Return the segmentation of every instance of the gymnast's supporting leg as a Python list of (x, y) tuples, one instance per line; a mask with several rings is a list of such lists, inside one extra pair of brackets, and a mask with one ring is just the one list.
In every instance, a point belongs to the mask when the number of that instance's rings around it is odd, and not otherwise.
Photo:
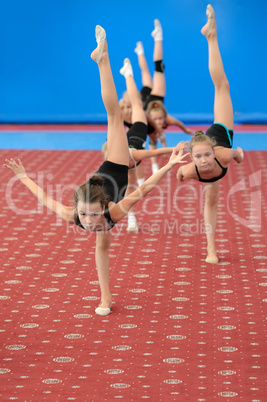
[(97, 269), (100, 288), (101, 296), (101, 301), (99, 306), (95, 310), (96, 313), (100, 315), (106, 315), (110, 313), (111, 303), (112, 303), (112, 299), (109, 287), (109, 252), (111, 240), (110, 232), (96, 232), (96, 241), (95, 260)]
[(219, 262), (217, 255), (215, 243), (215, 236), (217, 221), (217, 212), (219, 197), (219, 180), (217, 182), (206, 184), (205, 189), (205, 195), (204, 216), (205, 226), (207, 242), (207, 253), (206, 262), (209, 263), (215, 264)]

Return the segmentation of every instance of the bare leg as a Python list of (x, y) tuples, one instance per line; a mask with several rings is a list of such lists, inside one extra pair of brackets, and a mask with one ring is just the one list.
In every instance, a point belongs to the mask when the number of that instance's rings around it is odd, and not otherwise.
[[(107, 112), (108, 123), (107, 140), (107, 146), (108, 160), (118, 164), (128, 165), (129, 161), (129, 155), (127, 138), (125, 132), (120, 106), (119, 106), (117, 94), (113, 78), (108, 53), (108, 49), (103, 28), (96, 26), (96, 37), (98, 44), (97, 48), (92, 52), (91, 57), (93, 60), (98, 61), (98, 64), (100, 76), (102, 98)], [(103, 52), (100, 59), (98, 57), (102, 48), (103, 46)], [(102, 39), (99, 43), (99, 38)]]
[[(154, 62), (163, 60), (163, 43), (162, 28), (158, 19), (154, 20), (155, 28), (153, 32), (152, 31), (152, 35), (154, 38), (154, 45), (153, 60)], [(164, 72), (154, 71), (153, 78), (153, 84), (151, 94), (159, 96), (165, 97), (166, 93), (166, 82)]]
[(130, 61), (127, 57), (124, 61), (124, 66), (121, 68), (120, 73), (125, 76), (128, 97), (132, 107), (132, 123), (139, 122), (143, 122), (141, 123), (147, 124), (147, 120), (145, 110), (144, 112), (142, 102), (141, 100), (134, 80), (132, 68)]
[(208, 44), (209, 58), (209, 69), (211, 78), (214, 84), (215, 89), (214, 110), (214, 122), (218, 122), (223, 124), (229, 129), (233, 129), (234, 122), (232, 101), (231, 101), (229, 84), (225, 73), (223, 64), (218, 44), (216, 24), (215, 16), (214, 11), (211, 5), (208, 5), (206, 13), (208, 18), (207, 24), (202, 28), (201, 33), (207, 37)]
[(219, 262), (217, 255), (215, 243), (215, 236), (217, 221), (217, 212), (219, 197), (219, 181), (205, 185), (205, 194), (204, 217), (206, 231), (207, 243), (207, 253), (206, 262), (209, 263), (215, 264)]
[[(137, 187), (136, 184), (136, 169), (134, 169), (128, 171), (128, 185), (126, 190), (125, 197), (135, 191)], [(136, 219), (134, 212), (134, 207), (132, 207), (128, 214), (128, 222), (127, 231), (129, 232), (133, 232), (137, 233), (138, 231), (138, 227)]]
[[(132, 113), (131, 120), (133, 124), (139, 122), (147, 124), (147, 120), (145, 111), (143, 110), (143, 106), (133, 77), (133, 73), (131, 64), (129, 58), (125, 58), (123, 67), (120, 69), (120, 73), (125, 77), (128, 97), (131, 104)], [(125, 196), (129, 195), (131, 193), (136, 190), (136, 169), (128, 171), (128, 185)], [(127, 232), (138, 232), (138, 228), (134, 212), (134, 207), (128, 212), (128, 223)]]
[(96, 232), (96, 241), (95, 260), (97, 269), (100, 288), (101, 294), (101, 302), (98, 308), (95, 309), (95, 312), (100, 315), (106, 315), (110, 313), (110, 311), (112, 300), (110, 291), (109, 286), (109, 251), (111, 239), (110, 236), (110, 232)]
[[(151, 159), (151, 163), (152, 173), (153, 174), (159, 170), (159, 167), (157, 162), (157, 158), (158, 157), (154, 156), (149, 159)], [(149, 149), (151, 150), (155, 150), (157, 149), (157, 145), (156, 143), (154, 144), (149, 144)]]
[(147, 87), (152, 88), (152, 79), (147, 63), (145, 56), (142, 42), (137, 42), (137, 45), (135, 49), (135, 52), (138, 56), (138, 63), (141, 71), (141, 75), (142, 85)]
[(144, 170), (142, 164), (139, 164), (136, 168), (136, 174), (138, 186), (139, 186), (144, 183), (145, 179), (144, 174)]

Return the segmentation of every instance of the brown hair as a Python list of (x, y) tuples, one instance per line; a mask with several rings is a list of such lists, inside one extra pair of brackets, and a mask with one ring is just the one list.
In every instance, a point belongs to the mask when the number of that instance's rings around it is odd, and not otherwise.
[(160, 110), (164, 113), (165, 117), (167, 116), (167, 112), (164, 105), (162, 101), (158, 100), (156, 101), (152, 101), (148, 103), (147, 110), (146, 110), (148, 115), (150, 115), (151, 111), (156, 111)]
[[(104, 188), (104, 180), (100, 175), (94, 174), (89, 180), (77, 188), (74, 193), (74, 197), (76, 208), (79, 201), (90, 204), (91, 203), (100, 202), (102, 208), (106, 206), (107, 201), (107, 197)], [(78, 214), (76, 209), (74, 216), (74, 223), (81, 226)]]
[(206, 136), (202, 130), (197, 130), (191, 140), (189, 144), (190, 151), (192, 152), (194, 146), (197, 145), (202, 144), (209, 145), (213, 148), (215, 145), (216, 147), (216, 142), (213, 138)]

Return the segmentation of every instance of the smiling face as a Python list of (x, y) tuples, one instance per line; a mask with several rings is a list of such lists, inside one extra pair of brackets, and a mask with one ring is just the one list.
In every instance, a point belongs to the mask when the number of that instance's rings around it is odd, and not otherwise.
[(200, 172), (211, 172), (214, 166), (214, 162), (215, 154), (213, 149), (212, 146), (202, 143), (204, 144), (200, 144), (194, 145), (194, 146), (191, 153), (191, 157), (193, 161), (197, 167)]
[(90, 203), (85, 203), (81, 201), (79, 201), (77, 205), (77, 210), (78, 214), (81, 224), (84, 228), (85, 229), (89, 231), (99, 231), (104, 230), (105, 225), (104, 210), (101, 206), (100, 202)]
[(156, 109), (158, 110), (151, 110), (149, 114), (150, 116), (155, 122), (159, 128), (165, 128), (166, 124), (166, 117), (164, 111), (160, 109)]

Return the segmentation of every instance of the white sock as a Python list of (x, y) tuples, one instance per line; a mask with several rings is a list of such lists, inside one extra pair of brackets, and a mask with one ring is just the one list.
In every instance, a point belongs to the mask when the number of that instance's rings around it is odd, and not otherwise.
[(159, 167), (157, 163), (153, 163), (152, 166), (152, 172), (153, 174), (159, 170)]
[(124, 76), (126, 79), (129, 76), (133, 76), (133, 72), (130, 60), (127, 58), (125, 59), (124, 60), (124, 64), (122, 68), (120, 70), (120, 74)]
[(143, 45), (141, 41), (140, 41), (136, 43), (136, 49), (135, 47), (134, 52), (138, 55), (144, 54), (144, 50)]
[(131, 213), (128, 213), (128, 225), (134, 226), (135, 224), (136, 226), (136, 218), (134, 213), (133, 212), (129, 212)]
[(141, 179), (137, 179), (137, 183), (139, 187), (145, 182), (145, 178), (139, 178)]
[(159, 20), (157, 19), (155, 19), (154, 22), (154, 27), (155, 27), (151, 35), (154, 39), (156, 41), (162, 41), (163, 39), (163, 31)]

